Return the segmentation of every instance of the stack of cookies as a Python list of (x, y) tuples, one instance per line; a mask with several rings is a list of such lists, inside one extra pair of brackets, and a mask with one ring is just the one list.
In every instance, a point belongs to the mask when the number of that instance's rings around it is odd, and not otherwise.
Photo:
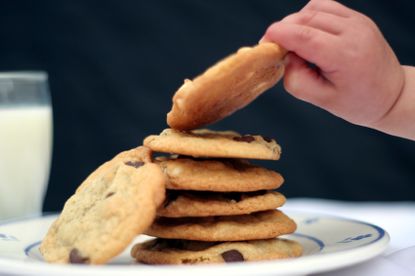
[(301, 256), (302, 249), (299, 243), (275, 237), (294, 232), (296, 228), (295, 223), (283, 213), (277, 210), (285, 201), (284, 195), (274, 191), (284, 182), (281, 174), (249, 164), (245, 159), (255, 159), (276, 160), (280, 158), (281, 148), (274, 140), (256, 135), (248, 135), (242, 136), (232, 131), (213, 131), (196, 128), (219, 121), (247, 105), (262, 93), (276, 84), (284, 73), (283, 59), (287, 51), (273, 43), (262, 43), (253, 47), (244, 47), (211, 67), (193, 80), (186, 79), (174, 96), (172, 109), (167, 115), (167, 122), (171, 129), (167, 129), (157, 136), (150, 136), (145, 139), (144, 145), (157, 152), (170, 153), (176, 155), (155, 159), (168, 177), (166, 200), (157, 213), (157, 217), (146, 233), (158, 238), (134, 246), (131, 253), (136, 260), (146, 263), (163, 264), (173, 264), (214, 263), (240, 261), (263, 260)]
[(243, 158), (277, 160), (280, 155), (280, 147), (274, 140), (255, 135), (242, 136), (232, 131), (220, 132), (203, 129), (184, 132), (166, 128), (159, 136), (150, 136), (144, 140), (144, 145), (155, 151), (176, 154), (168, 157), (158, 157), (155, 161), (169, 178), (165, 202), (158, 210), (156, 219), (145, 233), (158, 238), (134, 246), (131, 253), (137, 261), (152, 264), (185, 264), (264, 260), (299, 256), (302, 250), (300, 245), (295, 242), (275, 237), (294, 232), (297, 225), (282, 212), (276, 209), (284, 204), (285, 197), (274, 190), (281, 186), (283, 179), (279, 173), (247, 163)]

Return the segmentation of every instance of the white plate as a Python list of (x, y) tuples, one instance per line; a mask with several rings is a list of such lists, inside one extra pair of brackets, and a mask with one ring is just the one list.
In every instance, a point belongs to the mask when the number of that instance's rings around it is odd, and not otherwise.
[[(304, 254), (301, 258), (270, 261), (209, 265), (185, 266), (154, 266), (135, 264), (129, 254), (129, 248), (121, 255), (113, 260), (110, 265), (100, 266), (72, 265), (55, 265), (44, 263), (38, 249), (41, 240), (56, 215), (51, 215), (5, 223), (0, 225), (0, 274), (4, 273), (22, 275), (125, 275), (165, 275), (172, 276), (228, 275), (300, 275), (326, 271), (359, 263), (374, 257), (385, 250), (389, 241), (389, 236), (382, 228), (363, 222), (342, 218), (323, 215), (292, 212), (286, 212), (298, 223), (298, 228), (295, 234), (284, 236), (302, 243), (304, 250)], [(145, 240), (147, 236), (142, 235), (134, 242)]]

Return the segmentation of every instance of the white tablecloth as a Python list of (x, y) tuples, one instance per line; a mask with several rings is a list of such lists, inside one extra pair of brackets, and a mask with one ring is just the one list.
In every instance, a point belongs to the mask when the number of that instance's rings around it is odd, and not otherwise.
[(388, 249), (380, 256), (374, 259), (361, 264), (335, 271), (325, 273), (320, 275), (330, 276), (363, 275), (389, 276), (394, 275), (404, 276), (415, 275), (415, 202), (345, 202), (329, 200), (315, 199), (289, 199), (284, 207), (288, 210), (292, 210), (334, 215), (351, 218), (368, 222), (379, 226), (386, 230), (390, 235), (391, 239)]

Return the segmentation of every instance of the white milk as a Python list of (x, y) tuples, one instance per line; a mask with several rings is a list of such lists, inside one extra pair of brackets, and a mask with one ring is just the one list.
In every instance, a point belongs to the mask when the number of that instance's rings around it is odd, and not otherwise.
[(28, 106), (26, 107), (0, 107), (0, 219), (4, 219), (35, 214), (40, 213), (48, 179), (51, 155), (52, 137), (52, 111), (50, 106)]

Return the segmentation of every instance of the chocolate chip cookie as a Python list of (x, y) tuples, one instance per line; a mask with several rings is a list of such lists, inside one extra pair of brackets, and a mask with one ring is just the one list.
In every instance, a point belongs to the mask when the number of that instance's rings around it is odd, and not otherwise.
[(174, 95), (172, 109), (167, 115), (167, 122), (170, 127), (175, 129), (186, 130), (192, 129), (218, 121), (223, 118), (242, 108), (251, 102), (262, 93), (276, 84), (283, 74), (284, 68), (282, 61), (287, 51), (273, 43), (263, 43), (252, 47), (244, 47), (240, 49), (234, 54), (224, 59), (213, 66), (192, 81), (187, 79)]
[(151, 163), (151, 151), (145, 147), (140, 147), (121, 153), (110, 161), (103, 164), (86, 179), (76, 191), (74, 195), (69, 198), (57, 220), (53, 223), (41, 244), (40, 251), (46, 261), (56, 263), (77, 263), (102, 264), (107, 262), (126, 248), (135, 236), (147, 229), (154, 220), (158, 206), (163, 202), (165, 193), (165, 184), (168, 180), (158, 165)]
[(294, 232), (296, 228), (296, 223), (279, 210), (271, 210), (245, 215), (206, 217), (169, 218), (163, 217), (158, 217), (155, 221), (145, 233), (151, 236), (170, 239), (179, 239), (205, 241), (237, 241), (246, 240), (267, 239)]
[(171, 190), (167, 190), (166, 195), (166, 199), (162, 206), (158, 209), (157, 215), (165, 217), (196, 217), (219, 216), (234, 215), (249, 214), (255, 212), (274, 209), (283, 205), (286, 199), (282, 194), (274, 191), (258, 191), (245, 193), (235, 192), (222, 193), (212, 192), (179, 191)]
[(277, 172), (261, 167), (250, 164), (246, 161), (235, 159), (194, 159), (185, 157), (177, 158), (162, 158), (156, 158), (155, 163), (159, 164), (170, 180), (166, 189), (205, 191), (232, 192), (244, 192), (275, 189), (281, 186), (284, 181), (283, 177)]
[(181, 240), (171, 240), (158, 238), (135, 245), (131, 251), (131, 256), (139, 262), (150, 264), (178, 264), (221, 263), (268, 260), (297, 257), (302, 254), (302, 248), (300, 244), (294, 241), (280, 238), (261, 240), (230, 242), (208, 242)]
[(241, 135), (232, 131), (214, 131), (206, 129), (201, 129), (184, 132), (172, 129), (165, 129), (158, 135), (152, 135), (145, 138), (144, 145), (155, 151), (185, 155), (196, 157), (242, 158), (255, 159), (278, 160), (281, 153), (281, 147), (277, 144), (275, 140), (257, 135)]

